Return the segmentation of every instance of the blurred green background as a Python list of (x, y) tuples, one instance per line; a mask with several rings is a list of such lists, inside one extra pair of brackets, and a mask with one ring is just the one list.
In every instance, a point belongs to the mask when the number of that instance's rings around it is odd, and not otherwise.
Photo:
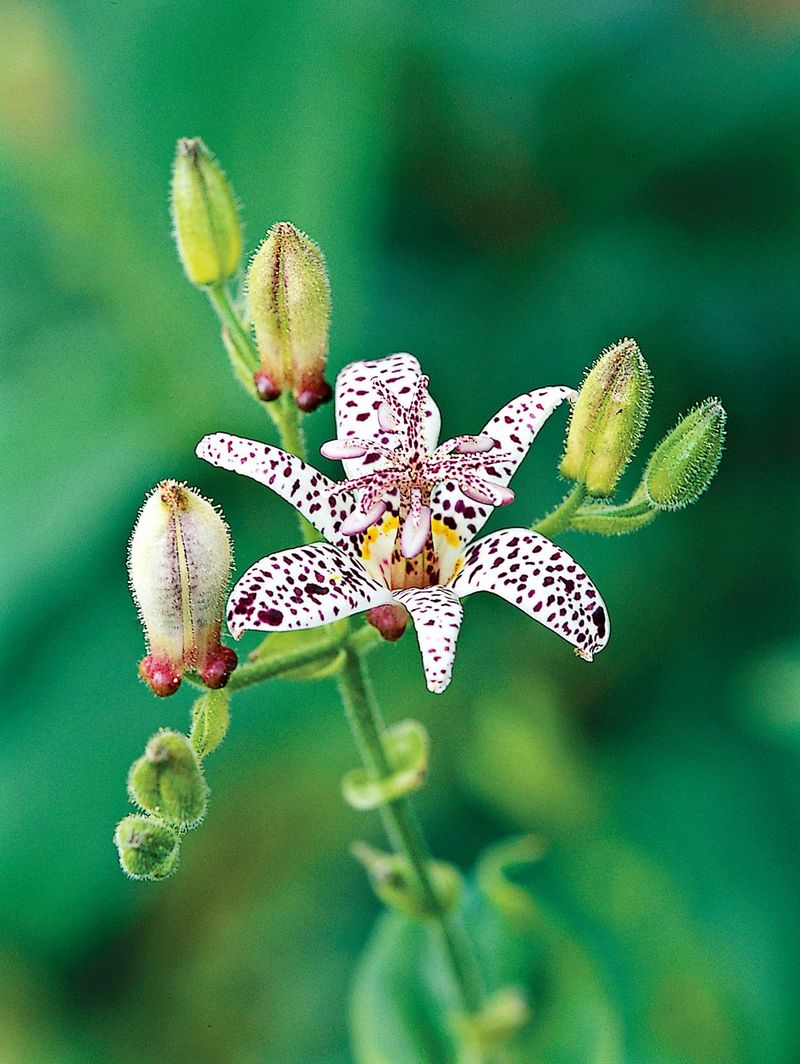
[[(331, 365), (406, 349), (421, 357), (450, 434), (475, 430), (510, 396), (540, 385), (576, 382), (600, 348), (626, 334), (637, 337), (655, 376), (655, 402), (641, 457), (694, 401), (718, 393), (729, 411), (729, 445), (717, 480), (699, 505), (625, 539), (562, 538), (600, 585), (615, 624), (611, 645), (590, 668), (551, 635), (489, 595), (469, 601), (453, 685), (441, 698), (426, 694), (413, 637), (375, 652), (370, 664), (388, 718), (416, 714), (433, 733), (432, 776), (418, 802), (436, 853), (468, 867), (489, 841), (532, 830), (552, 841), (533, 888), (605, 992), (627, 1064), (792, 1064), (800, 1058), (800, 669), (797, 494), (800, 177), (800, 22), (796, 5), (762, 0), (406, 3), (376, 0), (327, 3), (9, 1), (0, 8), (0, 301), (4, 370), (3, 708), (0, 747), (0, 1058), (4, 1062), (347, 1063), (347, 998), (357, 959), (380, 909), (346, 847), (355, 836), (380, 841), (377, 818), (352, 811), (339, 799), (339, 778), (355, 761), (333, 683), (269, 685), (236, 698), (230, 738), (206, 765), (213, 794), (206, 824), (186, 839), (180, 873), (165, 884), (132, 884), (121, 875), (110, 835), (126, 811), (125, 772), (158, 725), (187, 728), (191, 692), (158, 702), (135, 678), (143, 642), (124, 576), (126, 540), (144, 493), (163, 475), (185, 478), (223, 505), (234, 533), (239, 567), (294, 542), (293, 512), (256, 485), (198, 463), (192, 447), (202, 433), (222, 429), (268, 439), (269, 421), (232, 381), (207, 302), (184, 281), (170, 237), (166, 189), (175, 138), (200, 134), (221, 159), (240, 196), (251, 249), (274, 220), (292, 219), (326, 250), (334, 294)], [(510, 517), (526, 524), (562, 497), (555, 471), (564, 423), (557, 413), (531, 452)], [(329, 406), (307, 423), (314, 446), (332, 435)]]

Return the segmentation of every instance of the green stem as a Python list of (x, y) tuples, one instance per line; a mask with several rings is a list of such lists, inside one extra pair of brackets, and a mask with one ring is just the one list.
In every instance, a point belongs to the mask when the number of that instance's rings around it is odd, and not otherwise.
[(542, 519), (532, 525), (532, 530), (548, 537), (552, 538), (570, 527), (572, 517), (576, 512), (585, 498), (585, 488), (583, 484), (577, 483), (570, 492), (558, 506)]
[[(402, 797), (381, 807), (381, 816), (392, 847), (407, 860), (427, 907), (436, 914), (432, 919), (441, 939), (444, 953), (464, 1008), (471, 1013), (479, 1012), (483, 1001), (483, 986), (475, 957), (460, 915), (443, 912), (429, 872), (430, 852), (409, 797)], [(383, 778), (392, 772), (384, 745), (385, 726), (358, 654), (350, 649), (339, 679), (339, 687), (348, 720), (366, 771), (375, 779)]]
[(259, 362), (258, 355), (244, 327), (233, 303), (229, 288), (224, 284), (208, 287), (207, 292), (210, 301), (215, 310), (220, 321), (227, 330), (233, 347), (240, 360), (249, 371), (250, 375), (257, 369)]

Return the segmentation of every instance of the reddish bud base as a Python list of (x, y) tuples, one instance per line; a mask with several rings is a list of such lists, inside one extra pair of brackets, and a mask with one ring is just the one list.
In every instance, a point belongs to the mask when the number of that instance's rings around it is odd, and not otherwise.
[(225, 686), (237, 664), (237, 655), (232, 649), (220, 644), (210, 652), (206, 660), (197, 667), (197, 672), (204, 684), (211, 689), (218, 689)]
[(265, 370), (258, 370), (254, 372), (253, 378), (256, 391), (258, 398), (265, 402), (270, 402), (275, 400), (281, 395), (281, 390), (272, 377)]
[(374, 626), (386, 641), (393, 642), (399, 640), (405, 631), (410, 617), (404, 606), (388, 604), (369, 609), (365, 614), (367, 622)]
[(331, 400), (333, 394), (331, 385), (321, 376), (318, 380), (309, 382), (305, 380), (295, 391), (295, 402), (299, 409), (306, 413), (311, 413), (321, 405)]
[(175, 693), (180, 686), (182, 678), (182, 670), (166, 659), (148, 655), (139, 662), (139, 677), (150, 687), (154, 694), (160, 697), (167, 697)]

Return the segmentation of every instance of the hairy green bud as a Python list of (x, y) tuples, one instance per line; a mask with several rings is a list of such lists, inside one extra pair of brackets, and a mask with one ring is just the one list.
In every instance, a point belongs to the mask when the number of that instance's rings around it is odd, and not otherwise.
[(365, 867), (374, 891), (383, 903), (419, 920), (452, 911), (460, 901), (463, 888), (461, 876), (455, 867), (444, 862), (430, 861), (427, 866), (435, 897), (431, 897), (422, 887), (405, 857), (399, 854), (386, 853), (362, 842), (355, 842), (351, 848), (351, 853)]
[(183, 138), (178, 141), (172, 176), (171, 205), (176, 243), (187, 278), (194, 284), (200, 286), (219, 284), (234, 275), (239, 268), (243, 245), (242, 231), (232, 190), (226, 176), (214, 157), (200, 138)]
[(251, 260), (247, 276), (247, 297), (250, 314), (255, 330), (261, 365), (254, 376), (257, 394), (265, 401), (275, 400), (286, 389), (291, 389), (299, 409), (310, 412), (332, 397), (331, 387), (323, 378), (327, 359), (330, 310), (329, 282), (323, 256), (318, 246), (289, 222), (274, 224)]
[(192, 722), (190, 740), (199, 758), (202, 759), (215, 749), (224, 740), (230, 721), (229, 696), (226, 690), (211, 691), (197, 699), (192, 708)]
[(115, 830), (114, 841), (117, 848), (122, 869), (133, 879), (158, 880), (168, 877), (177, 867), (180, 844), (179, 836), (175, 829), (156, 818), (132, 814), (120, 821)]
[(692, 503), (708, 488), (718, 468), (725, 438), (726, 412), (717, 398), (711, 397), (690, 411), (658, 445), (651, 455), (644, 473), (643, 483), (648, 500), (659, 510), (676, 510)]
[(635, 452), (646, 423), (652, 391), (649, 369), (635, 341), (630, 339), (623, 339), (602, 352), (586, 376), (572, 411), (565, 452), (560, 466), (563, 477), (582, 482), (591, 496), (604, 497), (612, 494), (623, 471)]
[(200, 821), (206, 810), (208, 791), (197, 756), (190, 740), (183, 734), (165, 729), (160, 731), (149, 740), (144, 755), (131, 766), (128, 779), (128, 789), (132, 801), (148, 812), (161, 817), (167, 822), (183, 828), (193, 827)]

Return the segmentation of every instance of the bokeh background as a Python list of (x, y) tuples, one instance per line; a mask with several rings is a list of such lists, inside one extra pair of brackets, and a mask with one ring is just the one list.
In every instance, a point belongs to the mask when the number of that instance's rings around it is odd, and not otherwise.
[[(0, 9), (0, 311), (4, 369), (3, 688), (0, 753), (0, 1058), (9, 1064), (107, 1062), (345, 1064), (348, 985), (379, 909), (346, 847), (355, 836), (380, 841), (377, 822), (340, 801), (339, 778), (355, 761), (333, 683), (274, 683), (236, 698), (231, 735), (206, 765), (213, 796), (206, 824), (186, 839), (180, 872), (165, 884), (132, 884), (121, 875), (110, 836), (126, 811), (125, 771), (160, 724), (187, 729), (191, 692), (158, 702), (135, 678), (143, 641), (125, 582), (125, 544), (143, 494), (163, 475), (187, 478), (225, 507), (241, 567), (294, 541), (293, 512), (255, 485), (194, 460), (194, 441), (216, 428), (267, 438), (269, 421), (232, 381), (207, 302), (183, 280), (170, 237), (166, 189), (175, 138), (200, 134), (221, 158), (242, 200), (250, 249), (274, 220), (292, 219), (326, 250), (334, 295), (331, 365), (405, 349), (421, 356), (450, 434), (474, 430), (513, 394), (544, 384), (575, 383), (600, 348), (626, 334), (638, 338), (655, 377), (655, 401), (640, 460), (691, 403), (718, 393), (729, 411), (729, 446), (716, 483), (701, 503), (628, 538), (563, 537), (602, 589), (615, 624), (611, 645), (591, 667), (498, 599), (470, 600), (453, 685), (441, 698), (426, 694), (413, 637), (375, 652), (370, 665), (389, 719), (416, 714), (433, 733), (432, 777), (418, 801), (436, 852), (468, 868), (487, 843), (533, 830), (552, 843), (536, 889), (608, 994), (627, 1064), (791, 1064), (800, 1058), (800, 685), (797, 502), (800, 179), (800, 24), (796, 4), (761, 0), (343, 3), (8, 1)], [(526, 524), (562, 497), (556, 470), (564, 423), (556, 414), (529, 457), (511, 516)], [(329, 406), (307, 423), (315, 446), (332, 434)]]

